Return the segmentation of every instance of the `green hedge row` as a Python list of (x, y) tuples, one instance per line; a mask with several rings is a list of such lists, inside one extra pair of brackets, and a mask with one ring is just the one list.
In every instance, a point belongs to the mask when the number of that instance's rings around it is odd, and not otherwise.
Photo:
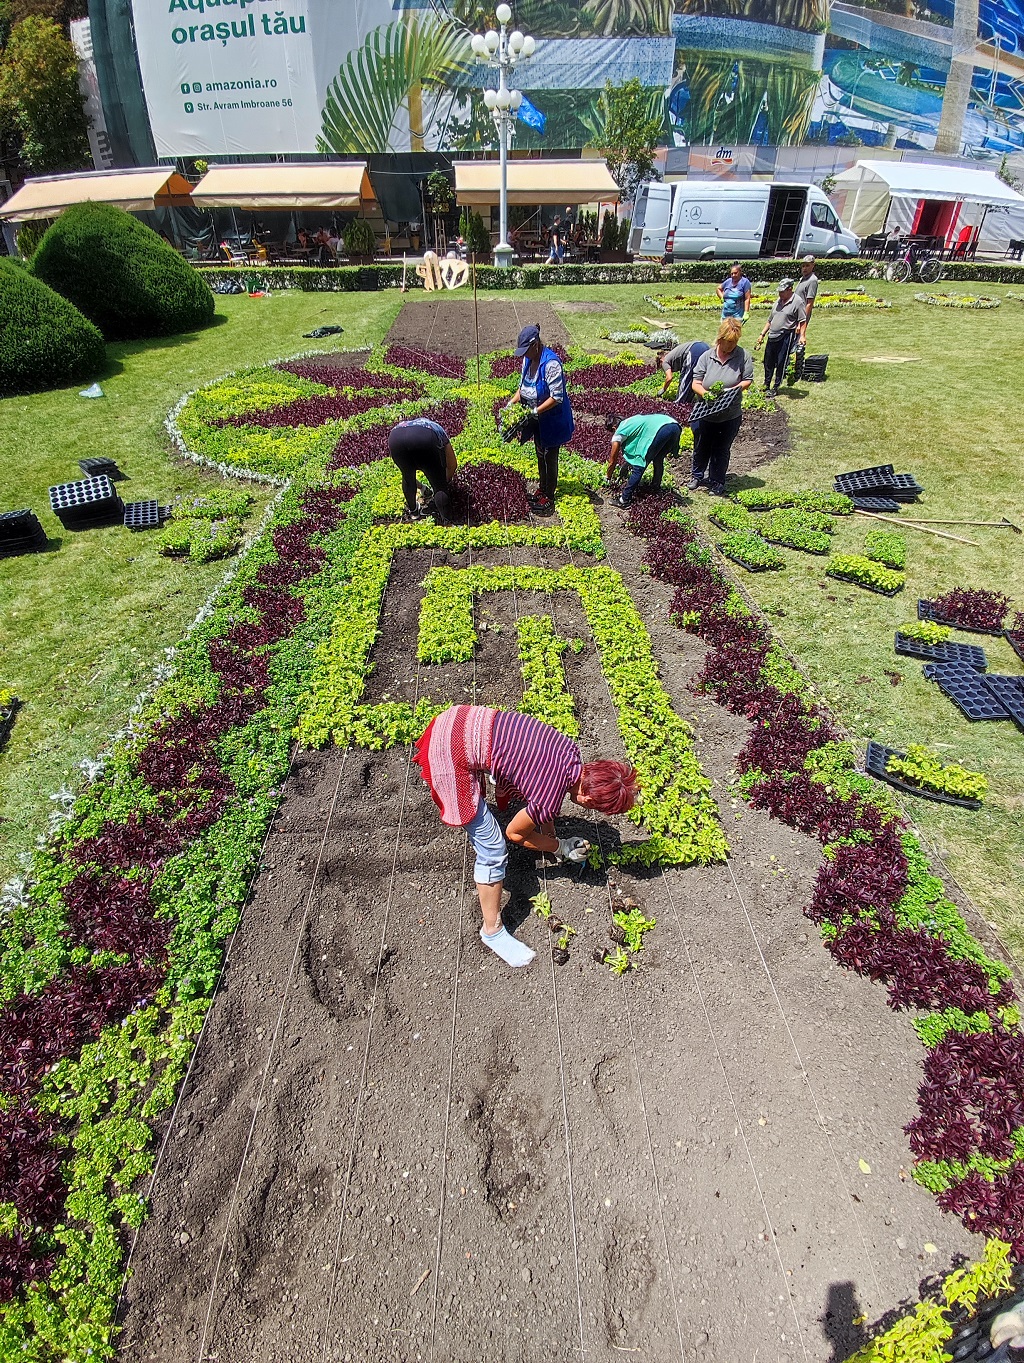
[[(727, 269), (728, 261), (687, 261), (664, 267), (652, 261), (628, 264), (530, 265), (505, 270), (490, 266), (478, 266), (477, 281), (481, 290), (528, 290), (551, 286), (614, 284), (719, 283)], [(305, 292), (350, 292), (401, 287), (403, 270), (401, 265), (377, 264), (366, 266), (345, 266), (329, 269), (275, 266), (242, 268), (232, 266), (203, 268), (203, 275), (212, 283), (218, 278), (239, 282), (247, 288), (296, 289)], [(1024, 265), (958, 263), (947, 266), (946, 278), (957, 281), (975, 281), (1024, 284)], [(829, 280), (863, 280), (876, 277), (879, 263), (858, 258), (830, 257), (819, 264), (821, 276)], [(799, 261), (759, 259), (741, 262), (750, 279), (773, 281), (799, 274)], [(411, 266), (406, 270), (406, 287), (422, 288), (422, 281)]]

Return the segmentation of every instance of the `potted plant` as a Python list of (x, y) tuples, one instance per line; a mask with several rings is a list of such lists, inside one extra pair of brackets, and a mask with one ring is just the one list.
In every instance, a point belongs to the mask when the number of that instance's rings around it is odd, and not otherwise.
[(606, 210), (603, 215), (601, 223), (600, 240), (600, 263), (624, 263), (627, 259), (625, 250), (621, 244), (622, 240), (620, 227), (615, 210)]
[(372, 262), (376, 248), (376, 236), (366, 219), (356, 218), (344, 229), (344, 240), (345, 252), (352, 264), (366, 264)]

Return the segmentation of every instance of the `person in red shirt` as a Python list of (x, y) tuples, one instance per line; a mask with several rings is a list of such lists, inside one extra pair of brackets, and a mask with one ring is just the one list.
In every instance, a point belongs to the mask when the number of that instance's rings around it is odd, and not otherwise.
[(500, 903), (508, 855), (504, 836), (484, 797), (486, 776), (493, 778), (499, 811), (517, 796), (526, 804), (507, 824), (507, 838), (528, 850), (557, 856), (560, 860), (581, 863), (590, 848), (584, 839), (558, 839), (553, 823), (567, 795), (578, 806), (612, 814), (625, 813), (635, 804), (638, 788), (636, 770), (627, 764), (606, 759), (584, 765), (578, 745), (550, 725), (528, 716), (478, 706), (455, 705), (434, 719), (417, 742), (414, 755), (445, 825), (464, 827), (476, 853), (474, 875), (483, 915), (482, 942), (513, 967), (527, 966), (536, 955), (502, 926)]

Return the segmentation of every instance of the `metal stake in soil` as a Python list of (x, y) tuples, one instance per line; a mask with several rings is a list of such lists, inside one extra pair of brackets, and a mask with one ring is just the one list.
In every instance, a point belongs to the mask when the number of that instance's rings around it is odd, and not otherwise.
[(480, 363), (479, 328), (477, 281), (475, 251), (471, 257), (471, 263), (473, 283), (473, 294), (475, 337), (476, 363), (477, 384), (478, 390), (481, 386)]

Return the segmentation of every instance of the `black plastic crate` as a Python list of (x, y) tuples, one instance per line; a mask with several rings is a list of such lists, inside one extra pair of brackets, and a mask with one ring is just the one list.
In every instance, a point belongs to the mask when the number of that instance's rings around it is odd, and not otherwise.
[(1010, 675), (990, 674), (983, 678), (984, 683), (997, 703), (1001, 704), (1009, 715), (1019, 726), (1024, 727), (1024, 678)]
[(865, 771), (876, 779), (883, 781), (902, 792), (941, 803), (954, 805), (970, 809), (980, 809), (982, 802), (978, 800), (952, 796), (938, 792), (934, 792), (915, 785), (886, 770), (886, 764), (889, 758), (894, 756), (901, 760), (905, 759), (906, 754), (895, 749), (886, 747), (874, 741), (868, 741), (865, 763)]
[(156, 498), (125, 503), (123, 522), (126, 528), (133, 531), (141, 531), (155, 528), (159, 528), (162, 519), (160, 506)]
[(965, 625), (939, 615), (933, 610), (933, 603), (929, 600), (919, 599), (917, 605), (917, 612), (919, 620), (948, 625), (952, 628), (965, 632), (973, 632), (1001, 638), (1005, 632), (1002, 628), (995, 629)]
[(893, 498), (887, 497), (863, 495), (853, 495), (851, 499), (855, 509), (860, 510), (876, 512), (899, 513), (901, 509), (901, 503)]
[(107, 457), (89, 457), (78, 461), (80, 470), (88, 477), (106, 474), (112, 479), (121, 476), (120, 471), (114, 459)]
[(984, 650), (978, 646), (947, 642), (935, 644), (928, 644), (896, 632), (895, 637), (895, 653), (939, 664), (964, 664), (976, 671), (985, 671), (987, 667), (987, 659)]
[(49, 489), (50, 508), (66, 528), (83, 528), (123, 519), (124, 507), (108, 475), (104, 474), (67, 484), (57, 485)]
[(923, 670), (926, 677), (936, 682), (945, 695), (954, 702), (970, 721), (1007, 719), (1011, 717), (1006, 707), (988, 686), (990, 678), (960, 664), (927, 664)]

